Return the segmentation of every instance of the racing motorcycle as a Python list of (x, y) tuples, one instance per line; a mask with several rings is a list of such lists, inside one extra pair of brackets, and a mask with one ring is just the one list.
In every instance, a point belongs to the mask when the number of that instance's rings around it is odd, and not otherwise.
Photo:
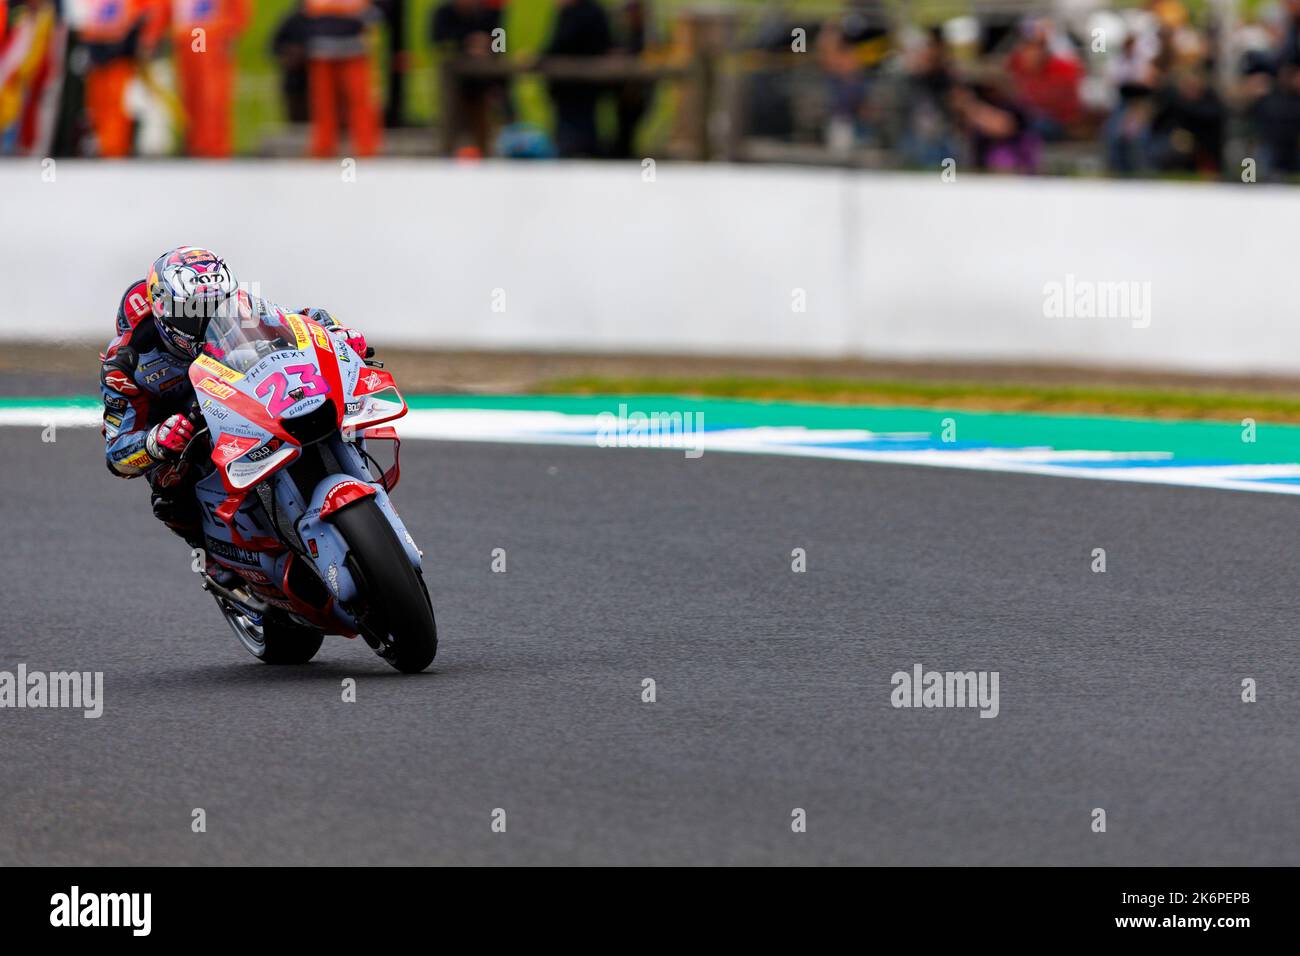
[[(431, 664), (437, 649), (436, 622), (422, 571), (422, 555), (388, 497), (399, 481), (400, 440), (390, 424), (408, 411), (390, 373), (349, 346), (343, 336), (302, 315), (289, 314), (266, 320), (218, 316), (209, 321), (201, 354), (188, 369), (196, 398), (191, 413), (198, 428), (183, 457), (208, 472), (196, 485), (208, 556), (240, 577), (237, 586), (224, 586), (204, 571), (204, 584), (245, 649), (265, 663), (306, 663), (317, 653), (327, 633), (360, 638), (399, 672), (417, 673)], [(392, 442), (393, 465), (383, 471), (368, 447), (374, 441)]]

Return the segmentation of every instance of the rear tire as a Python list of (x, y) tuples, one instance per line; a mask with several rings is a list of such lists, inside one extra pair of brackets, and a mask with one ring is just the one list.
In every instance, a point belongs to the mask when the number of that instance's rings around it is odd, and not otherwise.
[(218, 596), (218, 602), (224, 616), (242, 645), (256, 658), (266, 664), (304, 664), (310, 661), (321, 647), (324, 636), (322, 632), (296, 623), (281, 616), (274, 610), (268, 610), (263, 616), (260, 624), (255, 623), (247, 611)]
[(263, 624), (263, 634), (267, 651), (260, 659), (267, 664), (304, 664), (310, 661), (319, 650), (325, 635), (320, 631), (280, 618), (272, 612), (265, 617)]
[(332, 521), (349, 546), (349, 563), (360, 593), (353, 609), (365, 628), (382, 639), (379, 654), (402, 673), (417, 673), (429, 666), (437, 652), (436, 621), (421, 576), (409, 559), (405, 549), (372, 496), (351, 503), (336, 513)]

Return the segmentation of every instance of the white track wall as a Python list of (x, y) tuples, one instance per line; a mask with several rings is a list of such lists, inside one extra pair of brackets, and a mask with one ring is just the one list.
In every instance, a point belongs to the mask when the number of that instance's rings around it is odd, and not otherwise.
[[(1269, 186), (1087, 182), (899, 175), (745, 167), (659, 164), (655, 182), (644, 182), (640, 165), (456, 164), (393, 161), (359, 165), (355, 182), (346, 182), (337, 165), (288, 162), (216, 164), (58, 162), (52, 183), (35, 160), (0, 163), (0, 339), (106, 339), (124, 286), (168, 246), (191, 242), (223, 250), (242, 278), (284, 305), (320, 304), (366, 330), (378, 344), (467, 348), (1035, 361), (1197, 370), (1300, 373), (1300, 315), (1294, 223), (1300, 220), (1300, 190)], [(1045, 285), (1073, 281), (1150, 283), (1150, 319), (1045, 316)], [(807, 311), (794, 310), (801, 289)]]

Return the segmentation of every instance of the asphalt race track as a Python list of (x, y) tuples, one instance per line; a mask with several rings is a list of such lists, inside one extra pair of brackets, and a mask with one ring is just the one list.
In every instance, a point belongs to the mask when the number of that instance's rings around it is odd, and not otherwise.
[[(64, 429), (47, 445), (36, 428), (1, 428), (0, 669), (104, 671), (105, 707), (98, 721), (69, 710), (0, 710), (0, 864), (793, 863), (1300, 864), (1300, 609), (1296, 602), (1296, 504), (1292, 497), (712, 452), (693, 462), (674, 452), (408, 441), (396, 503), (426, 554), (443, 644), (429, 674), (403, 678), (358, 642), (329, 638), (314, 664), (296, 668), (265, 667), (244, 653), (189, 569), (188, 550), (149, 515), (146, 485), (109, 476), (95, 429)], [(999, 671), (1001, 712), (991, 720), (970, 709), (894, 709), (890, 675), (919, 663), (927, 669)], [(807, 573), (791, 572), (791, 549), (806, 549)], [(1241, 702), (1241, 681), (1257, 680), (1258, 703)], [(491, 572), (492, 549), (506, 549), (507, 573)], [(791, 832), (792, 809), (806, 809), (807, 832)], [(1095, 807), (1107, 810), (1107, 832), (1090, 830)], [(1090, 570), (1097, 547), (1107, 549), (1107, 573)], [(206, 833), (191, 832), (193, 809), (206, 811)], [(653, 678), (658, 700), (642, 703), (642, 679)], [(506, 810), (506, 833), (492, 832), (494, 809)], [(341, 700), (347, 677), (356, 678), (356, 703)]]

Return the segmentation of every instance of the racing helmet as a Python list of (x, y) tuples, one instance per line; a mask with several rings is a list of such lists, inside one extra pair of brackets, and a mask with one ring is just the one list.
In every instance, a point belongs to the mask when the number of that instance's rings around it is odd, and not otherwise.
[(198, 356), (208, 324), (212, 318), (237, 307), (239, 290), (237, 281), (226, 262), (211, 250), (198, 247), (182, 246), (165, 253), (154, 262), (147, 279), (147, 297), (154, 321), (165, 349), (180, 357), (192, 360)]

